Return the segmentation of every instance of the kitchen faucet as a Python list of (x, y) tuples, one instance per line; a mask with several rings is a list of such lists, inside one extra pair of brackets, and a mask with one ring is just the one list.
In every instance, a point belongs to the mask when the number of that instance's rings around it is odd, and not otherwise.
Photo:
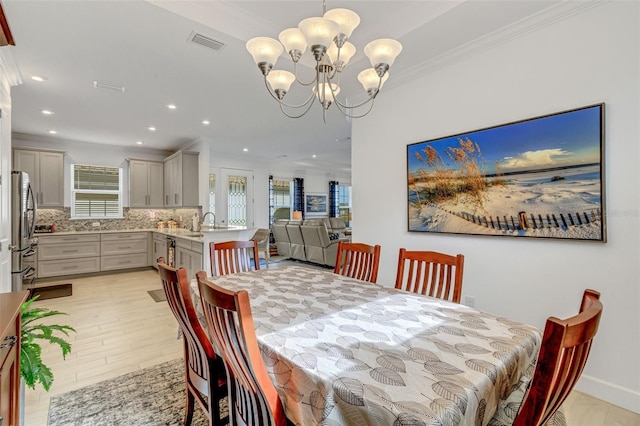
[(205, 219), (207, 216), (208, 215), (212, 215), (213, 217), (213, 224), (215, 228), (215, 214), (213, 212), (209, 211), (204, 214), (202, 218), (202, 225), (205, 225)]

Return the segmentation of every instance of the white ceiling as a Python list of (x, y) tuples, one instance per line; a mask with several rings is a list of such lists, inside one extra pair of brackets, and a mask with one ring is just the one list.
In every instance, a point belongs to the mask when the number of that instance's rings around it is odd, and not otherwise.
[[(317, 103), (302, 119), (291, 119), (284, 116), (266, 91), (262, 76), (243, 46), (249, 38), (260, 35), (276, 38), (281, 30), (296, 25), (302, 18), (322, 15), (322, 1), (40, 1), (4, 0), (3, 6), (17, 46), (11, 48), (24, 83), (12, 89), (12, 132), (46, 139), (51, 128), (57, 131), (56, 138), (112, 145), (134, 146), (141, 140), (144, 147), (174, 151), (201, 137), (210, 142), (212, 156), (247, 158), (274, 165), (286, 163), (299, 167), (350, 170), (350, 123), (332, 106), (324, 125), (320, 107)], [(356, 11), (363, 19), (351, 39), (358, 50), (341, 82), (342, 93), (355, 103), (363, 90), (355, 79), (358, 72), (370, 66), (361, 51), (367, 42), (377, 38), (397, 38), (405, 47), (390, 71), (390, 77), (376, 102), (385, 102), (384, 92), (419, 76), (448, 58), (470, 51), (469, 45), (495, 43), (496, 35), (562, 3), (558, 1), (337, 1), (327, 0), (327, 9), (346, 7)], [(223, 50), (214, 51), (187, 41), (194, 31), (225, 43)], [(126, 87), (124, 93), (92, 87), (95, 80)], [(44, 75), (48, 80), (41, 84), (30, 79), (32, 75)], [(275, 67), (291, 69), (284, 55)], [(42, 115), (43, 108), (55, 111), (53, 116)], [(172, 112), (165, 107), (172, 102), (179, 107)], [(293, 86), (288, 98), (297, 99)], [(313, 69), (303, 68), (309, 79)], [(203, 119), (211, 120), (209, 126), (201, 125)], [(147, 126), (156, 126), (157, 132), (148, 131)]]

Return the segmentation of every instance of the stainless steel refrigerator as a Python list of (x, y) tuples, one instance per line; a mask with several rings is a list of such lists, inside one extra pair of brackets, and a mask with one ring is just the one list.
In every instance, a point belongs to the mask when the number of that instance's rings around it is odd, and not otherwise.
[(11, 244), (12, 260), (12, 291), (18, 291), (29, 288), (34, 281), (36, 270), (28, 260), (36, 254), (37, 239), (34, 235), (37, 213), (37, 206), (28, 173), (20, 171), (12, 171), (11, 205), (12, 210), (11, 217), (12, 222), (11, 226), (12, 238)]

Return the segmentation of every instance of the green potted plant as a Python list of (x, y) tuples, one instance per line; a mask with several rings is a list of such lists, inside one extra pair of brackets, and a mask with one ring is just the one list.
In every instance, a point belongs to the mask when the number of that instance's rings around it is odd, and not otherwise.
[(59, 345), (64, 359), (71, 350), (71, 345), (61, 337), (54, 335), (54, 332), (60, 332), (67, 336), (76, 330), (69, 325), (49, 324), (43, 324), (38, 321), (48, 317), (67, 314), (62, 312), (48, 309), (31, 307), (31, 305), (39, 296), (35, 296), (24, 303), (21, 308), (21, 344), (20, 373), (25, 384), (33, 390), (38, 382), (48, 392), (53, 381), (53, 374), (50, 368), (43, 363), (41, 356), (42, 352), (41, 341)]

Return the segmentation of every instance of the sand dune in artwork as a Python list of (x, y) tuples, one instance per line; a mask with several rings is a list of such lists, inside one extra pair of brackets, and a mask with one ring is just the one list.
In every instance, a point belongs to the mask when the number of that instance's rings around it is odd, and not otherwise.
[(409, 230), (421, 231), (478, 234), (600, 240), (602, 233), (602, 221), (598, 220), (587, 223), (565, 226), (522, 229), (496, 229), (468, 221), (456, 215), (462, 213), (483, 217), (517, 217), (520, 212), (536, 216), (556, 215), (556, 216), (588, 212), (600, 212), (601, 206), (600, 170), (598, 164), (578, 168), (512, 175), (505, 179), (505, 185), (490, 186), (484, 192), (481, 205), (464, 194), (435, 205), (423, 205), (418, 209), (415, 203), (410, 203), (409, 212)]

